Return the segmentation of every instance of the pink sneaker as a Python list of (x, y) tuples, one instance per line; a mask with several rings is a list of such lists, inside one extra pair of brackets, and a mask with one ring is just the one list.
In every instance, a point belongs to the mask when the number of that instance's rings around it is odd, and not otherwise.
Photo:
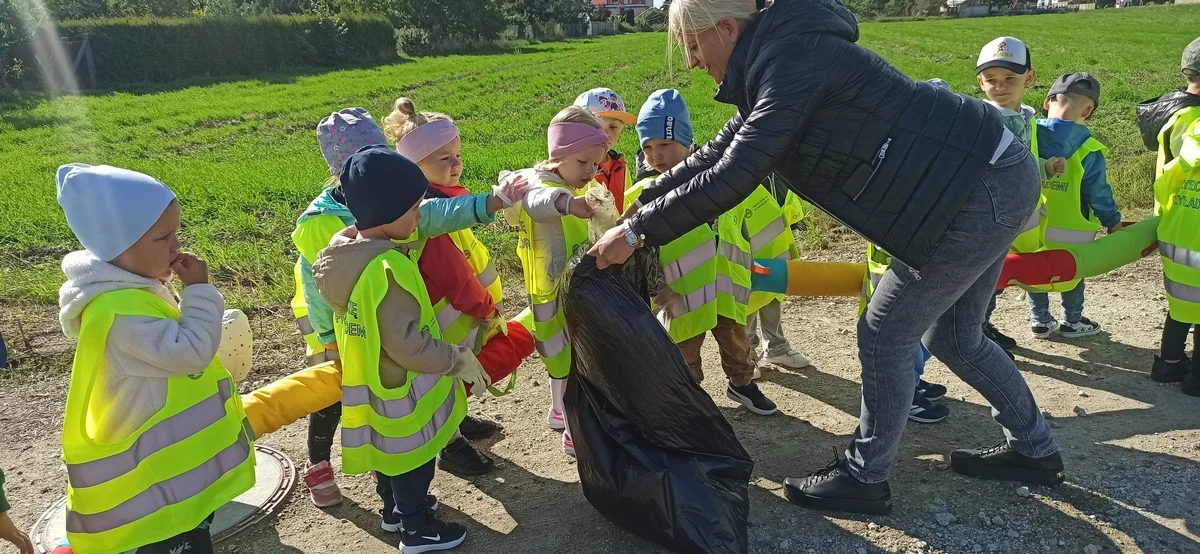
[(563, 433), (562, 438), (562, 444), (564, 453), (572, 457), (576, 456), (575, 450), (572, 439), (569, 433)]
[(323, 461), (314, 465), (307, 461), (304, 473), (304, 480), (309, 489), (311, 499), (314, 505), (321, 508), (334, 506), (342, 502), (343, 496), (335, 481), (334, 475), (329, 461)]
[(562, 431), (566, 429), (566, 424), (564, 414), (560, 411), (556, 410), (552, 407), (548, 408), (547, 424), (550, 429)]

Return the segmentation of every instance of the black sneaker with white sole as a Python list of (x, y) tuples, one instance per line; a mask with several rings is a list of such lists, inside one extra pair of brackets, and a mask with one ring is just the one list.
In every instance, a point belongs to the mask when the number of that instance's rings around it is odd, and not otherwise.
[(427, 552), (450, 550), (457, 547), (463, 543), (466, 537), (466, 529), (462, 524), (445, 522), (430, 516), (422, 528), (414, 533), (403, 532), (399, 547), (401, 554), (421, 554)]
[(1060, 325), (1056, 320), (1052, 320), (1046, 324), (1040, 323), (1036, 323), (1031, 326), (1031, 332), (1034, 338), (1042, 339), (1046, 339), (1059, 331)]
[(949, 408), (943, 405), (932, 402), (925, 398), (919, 391), (914, 393), (914, 397), (909, 412), (908, 419), (918, 423), (937, 423), (947, 418), (949, 414)]
[[(382, 518), (381, 528), (386, 532), (393, 533), (400, 532), (402, 527), (401, 518), (392, 510), (386, 508), (380, 511)], [(432, 517), (436, 512), (439, 506), (439, 502), (435, 496), (431, 494), (426, 496), (428, 508), (428, 514)]]
[(1080, 321), (1075, 323), (1069, 323), (1065, 322), (1061, 324), (1058, 331), (1060, 335), (1066, 338), (1078, 338), (1096, 335), (1101, 332), (1102, 328), (1100, 324), (1092, 321), (1086, 317), (1082, 317)]
[(755, 382), (752, 381), (744, 386), (735, 386), (730, 382), (727, 387), (727, 397), (732, 400), (740, 403), (750, 411), (756, 414), (765, 416), (774, 414), (777, 410), (776, 404), (770, 400), (760, 391)]
[(923, 380), (919, 380), (916, 389), (925, 399), (934, 402), (941, 400), (947, 393), (947, 388), (942, 385), (928, 382)]

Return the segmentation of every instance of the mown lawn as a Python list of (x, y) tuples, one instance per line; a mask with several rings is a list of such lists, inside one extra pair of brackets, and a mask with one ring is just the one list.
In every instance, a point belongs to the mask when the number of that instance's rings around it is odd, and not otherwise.
[[(173, 187), (183, 200), (185, 245), (208, 259), (218, 285), (239, 305), (281, 301), (292, 294), (291, 265), (296, 255), (288, 236), (299, 213), (322, 186), (327, 173), (312, 128), (321, 117), (341, 107), (364, 106), (382, 120), (398, 95), (414, 97), (419, 109), (446, 112), (457, 119), (464, 135), (465, 184), (478, 191), (490, 186), (499, 170), (525, 168), (544, 156), (546, 122), (583, 89), (607, 85), (622, 94), (634, 110), (653, 89), (680, 87), (690, 104), (699, 139), (712, 135), (733, 111), (710, 100), (715, 87), (705, 74), (686, 72), (678, 61), (668, 69), (665, 34), (635, 34), (594, 40), (538, 45), (507, 54), (429, 58), (380, 67), (38, 101), (8, 100), (0, 109), (0, 303), (53, 301), (62, 278), (58, 267), (62, 254), (77, 246), (55, 201), (54, 170), (59, 164), (75, 161), (125, 166), (154, 175)], [(1025, 100), (1039, 107), (1049, 83), (1060, 73), (1086, 70), (1097, 76), (1104, 90), (1101, 109), (1091, 124), (1097, 137), (1111, 147), (1110, 174), (1122, 206), (1149, 206), (1153, 155), (1142, 148), (1133, 117), (1133, 104), (1179, 86), (1178, 62), (1181, 50), (1200, 30), (1200, 6), (1092, 11), (1071, 15), (863, 24), (861, 41), (916, 78), (941, 77), (959, 91), (977, 94), (973, 68), (978, 48), (993, 37), (1009, 33), (1028, 42), (1040, 78)], [(490, 227), (478, 232), (506, 270), (515, 269), (515, 234)], [(630, 156), (637, 147), (632, 129), (618, 147)]]

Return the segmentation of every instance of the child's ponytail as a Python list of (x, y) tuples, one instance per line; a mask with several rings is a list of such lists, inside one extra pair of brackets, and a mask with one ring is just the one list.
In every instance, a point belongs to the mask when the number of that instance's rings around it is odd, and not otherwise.
[(444, 114), (435, 112), (417, 112), (413, 100), (407, 97), (400, 97), (395, 101), (393, 110), (384, 120), (384, 133), (392, 143), (396, 143), (406, 135), (423, 125), (432, 121), (442, 120), (453, 121), (450, 117)]

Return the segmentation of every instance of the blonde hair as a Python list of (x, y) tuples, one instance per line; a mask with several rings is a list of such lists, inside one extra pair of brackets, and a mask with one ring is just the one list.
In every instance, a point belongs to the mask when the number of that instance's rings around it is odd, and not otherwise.
[(728, 17), (738, 21), (743, 27), (756, 16), (755, 0), (674, 0), (670, 5), (668, 12), (668, 58), (675, 51), (685, 50), (686, 35), (694, 35), (715, 28), (721, 19)]
[[(561, 123), (578, 123), (590, 125), (602, 131), (604, 127), (599, 118), (590, 112), (582, 108), (575, 106), (570, 106), (558, 112), (550, 122), (550, 125)], [(553, 160), (545, 160), (535, 165), (533, 168), (544, 171), (553, 172), (557, 170), (559, 163)]]
[(384, 120), (383, 130), (385, 135), (392, 143), (396, 143), (402, 138), (424, 124), (439, 120), (454, 121), (448, 115), (436, 112), (416, 112), (414, 103), (409, 97), (400, 97), (395, 101), (393, 110)]

